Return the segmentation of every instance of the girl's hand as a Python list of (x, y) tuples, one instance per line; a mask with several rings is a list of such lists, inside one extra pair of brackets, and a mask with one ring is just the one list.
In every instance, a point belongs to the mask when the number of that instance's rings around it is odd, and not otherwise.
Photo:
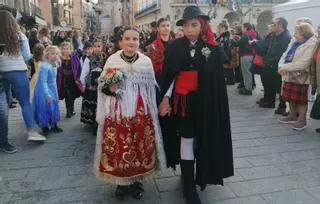
[(118, 84), (111, 84), (109, 87), (109, 89), (111, 93), (115, 93), (118, 88)]
[(164, 97), (162, 101), (159, 106), (159, 112), (160, 116), (164, 117), (164, 116), (168, 115), (169, 117), (171, 113), (171, 108), (169, 103), (169, 99), (168, 97)]

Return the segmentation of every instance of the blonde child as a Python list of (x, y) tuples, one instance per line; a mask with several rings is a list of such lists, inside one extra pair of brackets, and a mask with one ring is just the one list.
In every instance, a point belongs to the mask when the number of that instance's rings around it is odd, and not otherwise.
[(44, 55), (44, 61), (40, 64), (37, 77), (36, 79), (34, 93), (32, 97), (32, 103), (34, 112), (35, 120), (41, 129), (44, 135), (48, 135), (50, 132), (50, 127), (52, 132), (60, 133), (63, 130), (57, 126), (58, 121), (60, 121), (60, 115), (57, 87), (56, 81), (57, 73), (57, 69), (60, 64), (60, 51), (58, 47), (49, 45), (45, 50)]
[(60, 44), (61, 54), (62, 54), (61, 65), (58, 70), (57, 85), (58, 89), (59, 99), (61, 100), (65, 99), (67, 113), (66, 118), (70, 118), (75, 115), (74, 108), (74, 102), (76, 98), (80, 97), (82, 90), (82, 86), (80, 80), (81, 68), (80, 61), (77, 55), (74, 51), (72, 44), (69, 42), (64, 42)]

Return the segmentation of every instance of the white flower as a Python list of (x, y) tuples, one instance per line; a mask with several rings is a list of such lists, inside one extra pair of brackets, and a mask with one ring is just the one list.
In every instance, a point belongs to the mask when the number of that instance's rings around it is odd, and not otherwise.
[(211, 52), (210, 48), (206, 47), (203, 47), (201, 51), (202, 55), (205, 56), (205, 57), (207, 61), (209, 57), (211, 53)]

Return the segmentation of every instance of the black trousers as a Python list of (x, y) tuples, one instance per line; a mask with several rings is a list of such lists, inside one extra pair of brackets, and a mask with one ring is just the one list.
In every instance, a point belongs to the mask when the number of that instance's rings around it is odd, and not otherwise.
[[(281, 86), (282, 82), (281, 77), (278, 73), (272, 72), (264, 72), (261, 74), (261, 78), (264, 89), (264, 101), (267, 103), (271, 104), (275, 104), (276, 98), (276, 94), (281, 92)], [(286, 104), (285, 103), (280, 96), (280, 101), (279, 108), (286, 108)]]
[(65, 101), (66, 105), (67, 113), (73, 113), (74, 111), (74, 106), (75, 98), (73, 97), (71, 97), (67, 94), (65, 97)]
[(227, 84), (234, 84), (235, 82), (235, 76), (234, 69), (230, 69), (226, 68), (224, 69), (226, 81)]

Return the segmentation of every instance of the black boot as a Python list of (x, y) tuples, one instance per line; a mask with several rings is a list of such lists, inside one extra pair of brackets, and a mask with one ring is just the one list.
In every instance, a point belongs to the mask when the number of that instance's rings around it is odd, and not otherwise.
[(115, 194), (116, 199), (120, 201), (124, 200), (125, 196), (129, 193), (129, 186), (122, 186), (118, 185), (116, 189)]
[(42, 135), (46, 136), (49, 135), (50, 131), (49, 127), (45, 127), (43, 128), (42, 129)]
[(180, 164), (181, 168), (183, 188), (183, 193), (186, 200), (187, 204), (201, 204), (201, 201), (197, 192), (195, 184), (194, 173), (194, 160), (181, 160)]
[(129, 187), (131, 191), (131, 194), (134, 199), (139, 200), (143, 197), (144, 187), (143, 189), (143, 184), (139, 182), (136, 182), (134, 183)]

